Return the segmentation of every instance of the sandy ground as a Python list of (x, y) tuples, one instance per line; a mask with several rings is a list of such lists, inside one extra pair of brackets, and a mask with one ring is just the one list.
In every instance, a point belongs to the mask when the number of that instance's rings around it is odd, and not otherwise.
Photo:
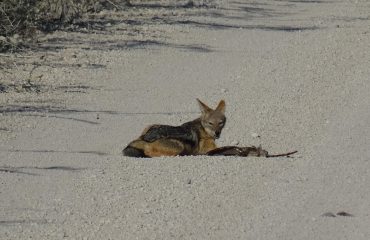
[[(190, 9), (152, 6), (106, 15), (112, 17), (96, 24), (105, 27), (57, 33), (45, 37), (44, 42), (28, 56), (17, 57), (12, 69), (2, 70), (2, 80), (22, 81), (16, 86), (8, 85), (8, 93), (0, 93), (1, 108), (0, 183), (0, 239), (370, 239), (370, 78), (370, 1), (280, 1), (264, 0), (260, 1), (220, 1), (217, 8)], [(195, 101), (197, 97), (214, 107), (221, 98), (226, 100), (228, 121), (218, 144), (261, 145), (272, 153), (299, 150), (295, 158), (181, 157), (140, 160), (121, 156), (121, 151), (129, 141), (137, 137), (146, 125), (156, 123), (177, 125), (197, 117), (200, 112)], [(335, 216), (341, 210), (354, 216)], [(1, 61), (15, 60), (7, 55)], [(28, 79), (28, 85), (18, 85)]]

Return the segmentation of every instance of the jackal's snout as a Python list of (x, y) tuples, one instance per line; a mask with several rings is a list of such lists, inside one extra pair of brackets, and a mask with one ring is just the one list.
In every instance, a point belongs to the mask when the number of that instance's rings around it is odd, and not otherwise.
[(201, 109), (202, 113), (201, 117), (202, 125), (204, 129), (208, 134), (210, 136), (213, 138), (218, 139), (225, 124), (226, 120), (226, 118), (224, 114), (225, 112), (225, 101), (221, 100), (215, 110), (212, 109), (198, 99), (197, 99)]

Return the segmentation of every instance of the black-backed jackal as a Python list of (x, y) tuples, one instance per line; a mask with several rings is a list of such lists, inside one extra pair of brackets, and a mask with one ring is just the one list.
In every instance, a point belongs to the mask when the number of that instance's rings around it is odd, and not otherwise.
[(225, 101), (221, 100), (218, 105), (214, 110), (209, 107), (198, 99), (197, 98), (201, 111), (201, 116), (193, 121), (187, 122), (179, 126), (159, 125), (151, 125), (144, 130), (139, 138), (131, 142), (123, 151), (123, 155), (134, 157), (151, 157), (185, 155), (202, 155), (212, 150), (217, 148), (215, 141), (215, 139), (219, 138), (226, 121), (225, 112)]

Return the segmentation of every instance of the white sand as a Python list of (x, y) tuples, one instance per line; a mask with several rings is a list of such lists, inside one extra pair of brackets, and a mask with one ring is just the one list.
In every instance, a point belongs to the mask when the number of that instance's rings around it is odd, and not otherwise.
[[(94, 87), (83, 93), (42, 93), (36, 96), (29, 94), (23, 98), (41, 97), (47, 102), (42, 105), (50, 111), (3, 112), (4, 121), (14, 127), (13, 137), (2, 132), (0, 159), (0, 239), (281, 239), (370, 239), (370, 23), (370, 1), (259, 1), (224, 1), (220, 9), (179, 10), (182, 22), (139, 26), (140, 31), (157, 33), (157, 42), (135, 48), (104, 51), (104, 43), (94, 50), (68, 48), (57, 53), (72, 62), (71, 51), (90, 63), (103, 64), (107, 68), (64, 68), (43, 72), (52, 80)], [(121, 151), (129, 141), (137, 137), (146, 125), (156, 123), (177, 125), (195, 118), (200, 114), (196, 102), (197, 97), (214, 107), (220, 99), (226, 99), (228, 121), (219, 141), (220, 146), (239, 142), (239, 146), (260, 144), (271, 153), (299, 150), (294, 158), (183, 157), (140, 160), (121, 156)], [(2, 106), (24, 106), (18, 93), (1, 94)], [(126, 38), (123, 31), (107, 37), (119, 45)], [(353, 217), (324, 217), (320, 215), (330, 212), (334, 214), (341, 211), (349, 212)], [(54, 111), (44, 106), (58, 106), (71, 111)], [(162, 13), (172, 10), (151, 9)], [(252, 137), (256, 132), (261, 138)], [(40, 106), (36, 101), (32, 106)]]

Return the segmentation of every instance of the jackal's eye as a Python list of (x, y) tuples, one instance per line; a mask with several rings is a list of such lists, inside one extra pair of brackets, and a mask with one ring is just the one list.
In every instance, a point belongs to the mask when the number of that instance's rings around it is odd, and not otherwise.
[(213, 124), (213, 122), (208, 122), (208, 124), (212, 126)]

